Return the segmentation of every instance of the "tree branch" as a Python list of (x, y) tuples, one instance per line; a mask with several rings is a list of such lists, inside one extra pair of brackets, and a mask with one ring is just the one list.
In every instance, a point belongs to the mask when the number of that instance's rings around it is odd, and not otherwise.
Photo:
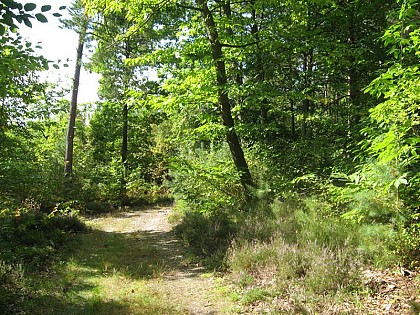
[(201, 13), (202, 9), (201, 8), (187, 5), (179, 4), (181, 3), (176, 3), (176, 6), (186, 9), (194, 10), (196, 11), (200, 11)]
[(260, 41), (257, 41), (245, 44), (239, 45), (229, 44), (225, 43), (221, 43), (222, 48), (223, 47), (236, 48), (244, 48), (250, 46), (255, 45), (261, 42), (262, 42), (262, 40), (258, 40)]

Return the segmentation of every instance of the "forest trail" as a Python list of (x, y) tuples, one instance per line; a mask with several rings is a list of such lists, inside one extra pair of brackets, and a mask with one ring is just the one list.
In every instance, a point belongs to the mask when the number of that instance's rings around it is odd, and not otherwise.
[(84, 286), (96, 289), (90, 290), (76, 290), (80, 285), (71, 284), (70, 290), (79, 300), (83, 294), (85, 299), (91, 301), (94, 296), (98, 302), (95, 306), (83, 307), (78, 312), (91, 312), (88, 314), (188, 314), (192, 315), (211, 314), (232, 314), (232, 305), (224, 295), (226, 289), (223, 285), (223, 280), (214, 276), (195, 264), (189, 264), (186, 258), (186, 253), (180, 241), (176, 238), (168, 219), (172, 209), (168, 207), (161, 208), (135, 209), (86, 219), (87, 224), (93, 228), (91, 232), (82, 236), (81, 249), (76, 253), (72, 263), (75, 271), (84, 275)]

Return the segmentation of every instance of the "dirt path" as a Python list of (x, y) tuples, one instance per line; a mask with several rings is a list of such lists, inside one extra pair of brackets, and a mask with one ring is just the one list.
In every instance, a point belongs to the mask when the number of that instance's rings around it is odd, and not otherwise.
[[(186, 258), (185, 249), (175, 236), (171, 226), (168, 222), (168, 218), (172, 210), (170, 207), (141, 210), (135, 209), (89, 220), (87, 221), (99, 234), (98, 239), (105, 243), (98, 246), (108, 248), (126, 247), (130, 249), (115, 254), (127, 255), (125, 261), (118, 262), (118, 258), (113, 262), (108, 260), (108, 269), (120, 270), (124, 269), (138, 278), (140, 274), (135, 266), (142, 266), (144, 283), (149, 292), (154, 292), (164, 299), (171, 302), (181, 314), (201, 315), (206, 314), (232, 314), (232, 306), (226, 297), (224, 297), (222, 279), (217, 278), (211, 273), (207, 273), (203, 268), (193, 264), (189, 264)], [(111, 235), (110, 241), (103, 241)], [(125, 244), (118, 244), (116, 239)], [(97, 253), (94, 258), (100, 258)], [(104, 237), (100, 235), (106, 233)]]

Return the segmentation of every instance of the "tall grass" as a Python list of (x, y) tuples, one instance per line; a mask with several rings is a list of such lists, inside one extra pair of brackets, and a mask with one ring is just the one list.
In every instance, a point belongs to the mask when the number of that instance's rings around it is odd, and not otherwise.
[(380, 262), (386, 264), (394, 261), (392, 251), (387, 248), (384, 239), (390, 237), (388, 227), (384, 225), (371, 226), (354, 224), (335, 214), (329, 203), (321, 199), (291, 197), (282, 202), (278, 201), (271, 206), (271, 215), (257, 215), (245, 221), (227, 255), (226, 263), (232, 271), (232, 281), (237, 285), (239, 300), (247, 307), (254, 308), (258, 306), (262, 313), (273, 314), (348, 314), (355, 312), (357, 291), (363, 292), (361, 273), (364, 263)]

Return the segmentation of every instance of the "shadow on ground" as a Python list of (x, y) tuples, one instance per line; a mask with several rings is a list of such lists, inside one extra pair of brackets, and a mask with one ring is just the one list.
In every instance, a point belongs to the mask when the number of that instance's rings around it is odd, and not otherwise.
[[(122, 315), (129, 314), (187, 314), (181, 306), (171, 305), (170, 301), (161, 300), (165, 297), (163, 292), (149, 292), (144, 284), (146, 280), (161, 277), (165, 274), (176, 273), (185, 269), (182, 261), (183, 249), (173, 232), (157, 231), (139, 231), (127, 233), (115, 232), (108, 232), (97, 229), (93, 229), (87, 233), (78, 236), (80, 243), (79, 247), (69, 259), (69, 264), (63, 264), (62, 270), (55, 274), (39, 276), (37, 284), (32, 287), (43, 288), (29, 294), (29, 313), (34, 315), (43, 314), (47, 315), (64, 314), (75, 315), (90, 314)], [(186, 277), (199, 277), (200, 270), (185, 273)], [(116, 217), (123, 217), (123, 214), (117, 214)]]
[(91, 232), (81, 237), (83, 244), (81, 250), (76, 253), (73, 259), (80, 266), (88, 269), (95, 273), (100, 273), (104, 274), (117, 273), (133, 279), (141, 279), (161, 276), (165, 272), (182, 269), (182, 258), (183, 254), (182, 247), (173, 232), (142, 231), (130, 233), (124, 233), (106, 232), (99, 230), (94, 230)]

